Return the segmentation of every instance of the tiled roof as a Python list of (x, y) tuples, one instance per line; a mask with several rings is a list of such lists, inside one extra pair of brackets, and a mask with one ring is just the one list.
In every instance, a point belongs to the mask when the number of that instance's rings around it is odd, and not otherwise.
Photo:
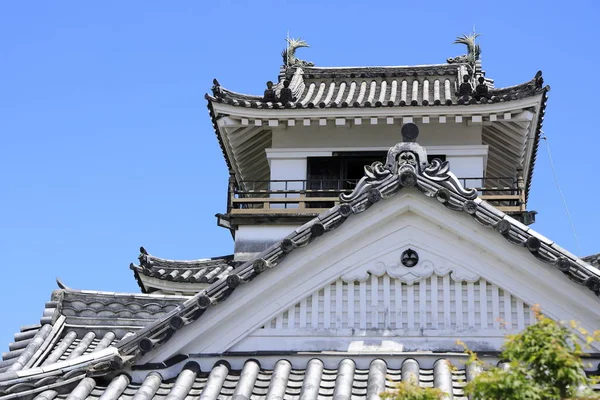
[[(227, 360), (220, 360), (204, 371), (195, 361), (189, 361), (168, 370), (155, 370), (146, 374), (136, 373), (133, 379), (130, 374), (120, 373), (107, 378), (79, 375), (75, 379), (58, 382), (51, 388), (30, 385), (30, 396), (42, 400), (64, 399), (91, 400), (95, 399), (110, 400), (125, 399), (148, 400), (183, 400), (187, 398), (197, 398), (202, 400), (285, 399), (362, 399), (377, 400), (383, 392), (393, 392), (401, 382), (417, 382), (422, 387), (434, 387), (446, 394), (446, 399), (465, 400), (464, 386), (480, 372), (475, 365), (465, 365), (465, 356), (454, 364), (442, 354), (435, 355), (434, 363), (417, 355), (401, 354), (379, 358), (371, 357), (367, 365), (358, 366), (350, 353), (333, 364), (318, 358), (303, 357), (303, 361), (291, 362), (286, 358), (278, 358), (266, 369), (257, 359), (247, 359), (241, 368), (232, 368)], [(13, 398), (19, 392), (11, 392), (14, 386), (8, 386), (6, 399)], [(163, 377), (173, 375), (173, 368), (177, 368), (174, 376), (170, 378)]]
[(48, 365), (56, 362), (75, 358), (81, 355), (99, 351), (115, 344), (124, 337), (131, 334), (175, 309), (185, 298), (177, 296), (127, 294), (66, 289), (53, 291), (52, 300), (46, 303), (40, 324), (22, 327), (20, 332), (15, 334), (15, 341), (9, 345), (9, 351), (2, 354), (2, 361), (0, 361), (0, 373)]
[(52, 329), (52, 326), (58, 316), (58, 301), (51, 301), (46, 303), (40, 323), (21, 327), (20, 332), (15, 333), (14, 337), (15, 341), (9, 344), (8, 352), (2, 352), (2, 361), (0, 361), (0, 373), (4, 372), (11, 368), (15, 369), (19, 367), (23, 368), (34, 355), (34, 354), (42, 345), (45, 338)]
[(471, 367), (465, 369), (464, 365), (455, 368), (441, 355), (432, 367), (421, 367), (417, 359), (398, 356), (389, 358), (388, 362), (378, 358), (372, 360), (367, 368), (358, 368), (352, 358), (344, 358), (335, 366), (325, 367), (323, 361), (317, 358), (310, 359), (300, 366), (293, 366), (286, 358), (276, 361), (273, 368), (263, 368), (256, 360), (248, 359), (241, 369), (232, 369), (226, 361), (217, 362), (209, 371), (202, 371), (197, 363), (189, 362), (183, 365), (176, 377), (166, 380), (159, 372), (151, 372), (139, 381), (132, 381), (129, 375), (119, 374), (108, 381), (91, 377), (86, 377), (68, 385), (63, 385), (47, 390), (37, 390), (37, 399), (51, 400), (57, 398), (115, 400), (121, 398), (134, 398), (139, 400), (166, 399), (172, 400), (189, 398), (210, 399), (313, 399), (322, 398), (345, 399), (377, 399), (381, 392), (395, 390), (395, 385), (409, 379), (425, 387), (436, 387), (454, 399), (466, 399), (463, 390), (464, 385), (476, 375), (476, 369)]
[[(241, 107), (274, 109), (281, 108), (294, 109), (364, 107), (443, 106), (495, 103), (520, 99), (545, 92), (549, 88), (543, 87), (540, 72), (531, 81), (518, 85), (500, 89), (490, 88), (491, 83), (485, 82), (489, 89), (488, 96), (479, 98), (468, 95), (459, 95), (459, 88), (466, 73), (466, 66), (459, 64), (439, 64), (413, 67), (373, 67), (351, 68), (301, 68), (289, 69), (286, 73), (294, 99), (286, 103), (265, 101), (264, 97), (235, 93), (216, 84), (213, 88), (213, 95), (206, 95), (209, 100)], [(274, 90), (278, 95), (283, 86), (280, 82)]]
[(183, 298), (176, 296), (151, 296), (136, 294), (126, 294), (106, 292), (82, 291), (65, 290), (55, 292), (54, 298), (60, 298), (60, 311), (66, 318), (66, 322), (76, 325), (117, 325), (121, 324), (142, 326), (149, 320), (154, 320), (166, 314), (176, 308)]
[(233, 260), (233, 255), (212, 258), (208, 259), (190, 260), (169, 260), (150, 255), (143, 247), (140, 247), (139, 265), (130, 264), (130, 267), (134, 272), (135, 277), (143, 291), (146, 292), (152, 290), (140, 275), (146, 276), (165, 281), (174, 282), (194, 283), (205, 284), (198, 286), (196, 292), (203, 288), (208, 284), (212, 283), (227, 275), (233, 269), (237, 263)]

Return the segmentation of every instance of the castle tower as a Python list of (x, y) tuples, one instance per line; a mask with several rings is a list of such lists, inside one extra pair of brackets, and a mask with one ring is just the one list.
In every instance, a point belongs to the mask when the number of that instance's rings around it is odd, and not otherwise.
[[(74, 290), (61, 283), (45, 307), (39, 324), (23, 327), (0, 362), (0, 399), (182, 400), (194, 397), (202, 399), (376, 399), (399, 382), (411, 380), (440, 389), (447, 399), (466, 399), (463, 386), (479, 372), (456, 342), (457, 338), (495, 364), (506, 334), (518, 332), (535, 322), (534, 304), (555, 321), (576, 320), (589, 332), (600, 329), (598, 256), (580, 259), (531, 228), (534, 212), (526, 208), (548, 90), (539, 71), (529, 82), (498, 89), (482, 70), (475, 35), (458, 38), (470, 51), (439, 64), (404, 67), (317, 67), (296, 57), (296, 50), (307, 43), (290, 38), (276, 83), (269, 82), (263, 96), (244, 95), (223, 88), (216, 79), (212, 92), (206, 96), (213, 125), (230, 171), (228, 202), (217, 223), (232, 232), (234, 252), (228, 256), (193, 260), (172, 260), (156, 257), (141, 247), (139, 262), (130, 266), (143, 294)], [(599, 348), (591, 346), (589, 375), (598, 373)]]

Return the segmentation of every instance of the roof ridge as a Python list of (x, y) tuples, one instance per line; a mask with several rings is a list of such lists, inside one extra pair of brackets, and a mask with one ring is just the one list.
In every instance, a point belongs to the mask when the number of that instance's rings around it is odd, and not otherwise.
[(90, 290), (68, 289), (59, 289), (58, 291), (64, 291), (65, 293), (82, 294), (92, 294), (97, 295), (118, 298), (116, 297), (127, 298), (154, 299), (186, 299), (190, 296), (172, 295), (149, 293), (141, 293), (119, 292), (104, 291)]
[(140, 249), (140, 255), (138, 259), (146, 258), (144, 256), (150, 258), (167, 262), (191, 263), (207, 262), (225, 260), (232, 260), (234, 256), (233, 254), (222, 256), (217, 256), (208, 258), (194, 259), (189, 260), (179, 259), (168, 259), (156, 256), (148, 253), (146, 249), (142, 246)]
[(404, 65), (373, 65), (351, 66), (320, 66), (302, 67), (303, 69), (308, 70), (316, 70), (323, 69), (321, 70), (344, 69), (378, 69), (376, 68), (384, 69), (405, 69), (416, 68), (447, 67), (451, 68), (454, 67), (465, 64), (466, 63), (439, 63), (437, 64), (426, 64)]
[[(501, 88), (490, 87), (489, 80), (481, 75), (489, 92), (482, 95), (478, 92), (478, 87), (475, 77), (469, 79), (470, 90), (465, 95), (459, 87), (466, 72), (462, 64), (448, 64), (449, 67), (432, 66), (428, 68), (414, 68), (412, 73), (407, 69), (394, 71), (386, 67), (372, 67), (368, 69), (336, 68), (325, 69), (297, 68), (292, 75), (286, 74), (286, 80), (290, 83), (291, 95), (281, 96), (283, 82), (279, 82), (266, 90), (263, 96), (238, 93), (225, 88), (215, 79), (211, 94), (205, 94), (205, 98), (210, 102), (223, 103), (237, 107), (267, 109), (343, 108), (351, 107), (356, 108), (426, 106), (447, 107), (461, 105), (475, 106), (510, 101), (532, 96), (549, 91), (550, 86), (543, 86), (543, 79), (540, 71), (531, 79), (525, 82)], [(361, 95), (358, 86), (370, 79), (377, 80), (375, 87), (370, 89), (374, 97), (370, 101), (368, 96)], [(323, 96), (317, 86), (327, 86), (327, 96)], [(391, 89), (393, 81), (397, 85), (406, 83), (408, 87)], [(349, 87), (355, 85), (354, 89)]]

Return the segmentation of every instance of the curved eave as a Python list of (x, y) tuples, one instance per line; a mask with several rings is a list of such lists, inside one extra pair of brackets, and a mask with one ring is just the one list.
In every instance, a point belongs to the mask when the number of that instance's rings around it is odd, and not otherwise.
[(157, 267), (155, 268), (176, 269), (202, 269), (209, 268), (229, 263), (233, 260), (233, 255), (209, 258), (190, 260), (179, 260), (162, 258), (149, 254), (142, 246), (140, 255), (138, 258), (142, 267), (146, 268)]
[(547, 101), (548, 97), (548, 93), (551, 87), (547, 86), (543, 88), (542, 97), (540, 103), (539, 110), (537, 114), (537, 121), (535, 125), (535, 130), (530, 161), (529, 162), (529, 169), (526, 181), (525, 201), (527, 202), (530, 192), (537, 153), (541, 136), (543, 122), (545, 114)]
[[(213, 103), (210, 101), (208, 101), (207, 106), (211, 120), (213, 128), (216, 134), (218, 142), (224, 157), (227, 166), (230, 172), (232, 170), (232, 166), (230, 162), (230, 159), (222, 139), (219, 133), (219, 129), (217, 123), (217, 116), (214, 110)], [(204, 96), (207, 100), (210, 98), (208, 94)]]
[(211, 283), (219, 279), (224, 275), (228, 274), (234, 267), (231, 265), (225, 265), (213, 268), (204, 268), (184, 270), (185, 269), (176, 269), (154, 268), (150, 269), (131, 264), (130, 269), (134, 271), (136, 278), (145, 291), (150, 291), (146, 283), (149, 282), (146, 278), (151, 278), (156, 281), (201, 284)]
[[(234, 106), (207, 95), (209, 107), (213, 111), (212, 116), (216, 134), (230, 169), (239, 181), (268, 180), (268, 168), (259, 176), (249, 176), (248, 170), (253, 173), (257, 170), (256, 159), (248, 152), (248, 148), (254, 149), (258, 157), (264, 154), (264, 148), (259, 144), (269, 140), (273, 127), (285, 128), (293, 122), (297, 125), (320, 123), (324, 120), (337, 124), (353, 123), (356, 118), (362, 118), (364, 124), (369, 123), (390, 124), (400, 124), (412, 120), (416, 122), (443, 118), (449, 121), (456, 118), (469, 122), (474, 117), (485, 124), (512, 123), (503, 119), (508, 114), (514, 115), (526, 110), (534, 110), (534, 119), (525, 127), (518, 128), (518, 134), (533, 139), (527, 141), (524, 151), (516, 141), (514, 152), (520, 154), (519, 159), (506, 160), (514, 166), (523, 165), (528, 193), (530, 186), (546, 100), (547, 87), (535, 91), (532, 95), (516, 99), (494, 103), (478, 104), (467, 104), (448, 106), (383, 107), (313, 108), (294, 109), (284, 108), (255, 108)], [(517, 172), (513, 170), (496, 176), (512, 176)], [(248, 168), (247, 159), (252, 159), (254, 163)], [(252, 138), (251, 141), (240, 141), (243, 137)], [(261, 165), (269, 167), (265, 159)], [(233, 136), (240, 138), (235, 141), (230, 140)]]
[(177, 294), (185, 296), (192, 296), (208, 287), (210, 283), (196, 283), (181, 281), (170, 281), (140, 274), (138, 275), (140, 284), (144, 286), (144, 291), (147, 293), (151, 293), (159, 291), (166, 294)]
[[(10, 391), (3, 380), (11, 380), (11, 376), (23, 377), (41, 371), (40, 366), (50, 370), (52, 365), (67, 360), (75, 364), (74, 358), (95, 353), (115, 344), (118, 340), (152, 322), (174, 309), (186, 299), (182, 296), (150, 295), (91, 291), (68, 289), (60, 289), (52, 292), (51, 301), (46, 302), (42, 317), (39, 324), (23, 327), (15, 336), (14, 342), (9, 345), (9, 351), (2, 354), (3, 359), (0, 363), (0, 397)], [(89, 356), (90, 361), (96, 356)]]
[[(212, 89), (212, 95), (206, 95), (216, 101), (236, 106), (258, 108), (289, 108), (293, 109), (312, 108), (378, 107), (443, 105), (480, 104), (514, 100), (532, 95), (541, 89), (541, 72), (532, 80), (516, 85), (497, 89), (492, 87), (490, 80), (485, 80), (486, 93), (476, 95), (470, 91), (476, 87), (479, 94), (479, 87), (476, 82), (466, 94), (461, 92), (462, 76), (467, 74), (468, 69), (466, 65), (458, 64), (442, 64), (438, 65), (407, 67), (305, 68), (289, 68), (285, 73), (293, 98), (283, 104), (263, 99), (263, 96), (238, 93), (224, 88), (217, 83)], [(272, 87), (276, 96), (280, 96), (284, 83), (280, 82)]]
[[(521, 85), (526, 92), (510, 93), (494, 95), (494, 93), (503, 91), (502, 89), (490, 91), (491, 99), (483, 98), (479, 100), (469, 96), (457, 98), (453, 95), (453, 99), (436, 99), (433, 95), (424, 100), (421, 93), (416, 100), (407, 95), (407, 100), (398, 100), (398, 94), (394, 95), (395, 100), (390, 100), (387, 94), (379, 94), (370, 96), (363, 95), (362, 101), (337, 103), (333, 100), (338, 96), (333, 94), (318, 95), (319, 99), (329, 99), (329, 101), (311, 102), (297, 101), (284, 104), (280, 102), (264, 102), (262, 97), (255, 97), (251, 99), (213, 96), (206, 93), (205, 97), (209, 102), (229, 105), (234, 107), (270, 110), (279, 110), (283, 109), (292, 110), (337, 109), (373, 109), (382, 108), (386, 109), (393, 108), (423, 108), (428, 109), (442, 107), (446, 109), (454, 107), (484, 105), (510, 102), (534, 96), (545, 91), (545, 89), (526, 90), (528, 84)], [(312, 93), (309, 98), (318, 97)], [(372, 101), (364, 100), (371, 97)], [(455, 88), (450, 89), (454, 92)]]
[(431, 116), (476, 115), (496, 113), (503, 113), (534, 106), (539, 103), (539, 97), (547, 91), (543, 89), (529, 96), (495, 102), (466, 104), (417, 106), (403, 106), (397, 105), (391, 106), (383, 105), (379, 107), (320, 107), (308, 108), (272, 107), (259, 108), (242, 106), (206, 95), (209, 104), (214, 110), (215, 125), (219, 116), (234, 116), (242, 118), (264, 119), (266, 123), (270, 119), (334, 118), (337, 116), (342, 117), (376, 117), (399, 116)]
[[(139, 265), (130, 264), (130, 269), (134, 271), (134, 275), (143, 292), (151, 292), (156, 290), (180, 288), (186, 288), (185, 292), (189, 292), (190, 290), (194, 293), (198, 291), (198, 284), (207, 284), (215, 281), (232, 270), (235, 263), (233, 260), (233, 255), (205, 259), (191, 260), (174, 260), (161, 258), (151, 255), (141, 246), (139, 258)], [(196, 284), (191, 286), (185, 286), (180, 287), (178, 283), (189, 284)], [(180, 290), (172, 290), (175, 292), (180, 292)]]

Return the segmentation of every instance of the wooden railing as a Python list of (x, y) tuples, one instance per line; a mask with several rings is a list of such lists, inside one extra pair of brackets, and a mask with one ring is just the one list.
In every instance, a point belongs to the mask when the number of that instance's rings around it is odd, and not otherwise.
[[(234, 183), (230, 184), (228, 200), (228, 214), (318, 214), (340, 203), (339, 194), (351, 192), (359, 180), (322, 179), (324, 180), (282, 180), (242, 182), (238, 185)], [(506, 213), (520, 213), (525, 211), (524, 190), (523, 186), (518, 179), (510, 178), (460, 178), (461, 183), (468, 188), (477, 188), (480, 197)]]

